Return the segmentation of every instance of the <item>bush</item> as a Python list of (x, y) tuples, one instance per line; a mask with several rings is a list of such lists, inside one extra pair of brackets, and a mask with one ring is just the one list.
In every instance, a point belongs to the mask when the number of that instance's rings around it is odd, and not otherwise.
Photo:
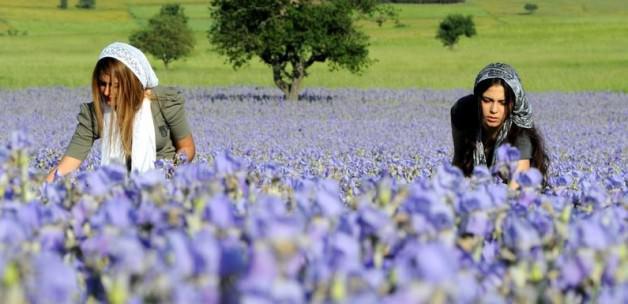
[(188, 56), (191, 52), (194, 46), (195, 42), (192, 31), (187, 27), (187, 18), (182, 7), (178, 4), (166, 4), (161, 7), (160, 13), (152, 17), (147, 28), (134, 33), (129, 38), (130, 43), (135, 46), (158, 58), (163, 62), (165, 67), (168, 68), (169, 63), (180, 58)]
[(380, 2), (385, 3), (405, 3), (426, 4), (448, 4), (459, 3), (463, 3), (466, 1), (464, 0), (380, 0)]
[(66, 0), (60, 0), (60, 4), (59, 2), (58, 8), (63, 9), (67, 9), (68, 7), (68, 1)]
[(95, 0), (79, 0), (76, 6), (77, 8), (86, 9), (94, 9), (95, 7)]
[(440, 39), (442, 41), (443, 45), (453, 49), (454, 45), (458, 42), (460, 36), (473, 37), (476, 33), (474, 23), (471, 16), (465, 16), (458, 14), (449, 15), (440, 23), (436, 38)]
[(527, 3), (524, 5), (524, 9), (529, 13), (527, 14), (532, 14), (538, 9), (538, 5), (536, 4), (531, 3)]

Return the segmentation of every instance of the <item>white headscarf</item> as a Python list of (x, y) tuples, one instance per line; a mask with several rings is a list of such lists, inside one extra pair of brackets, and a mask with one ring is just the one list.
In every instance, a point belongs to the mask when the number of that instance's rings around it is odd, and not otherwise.
[[(156, 143), (154, 127), (149, 98), (144, 98), (142, 105), (134, 117), (133, 124), (131, 168), (134, 171), (144, 172), (154, 168), (154, 163), (156, 159)], [(153, 88), (158, 85), (158, 79), (145, 55), (138, 49), (128, 44), (119, 42), (114, 42), (103, 49), (100, 54), (99, 60), (106, 57), (117, 59), (130, 69), (142, 84), (144, 89)], [(113, 162), (125, 163), (121, 140), (118, 128), (115, 122), (116, 118), (116, 113), (109, 106), (105, 104), (103, 114), (103, 132), (101, 150), (101, 165), (107, 165)]]
[(138, 49), (128, 44), (120, 42), (115, 42), (110, 44), (101, 51), (98, 60), (107, 57), (117, 59), (127, 66), (136, 76), (142, 84), (145, 89), (153, 88), (158, 85), (158, 79), (145, 55)]

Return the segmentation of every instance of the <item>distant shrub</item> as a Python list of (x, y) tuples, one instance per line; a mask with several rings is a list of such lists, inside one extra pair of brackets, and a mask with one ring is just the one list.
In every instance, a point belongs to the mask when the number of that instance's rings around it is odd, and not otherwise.
[(426, 4), (446, 4), (459, 3), (463, 3), (466, 1), (464, 0), (380, 0), (381, 3), (405, 3)]
[[(14, 28), (10, 28), (6, 30), (6, 35), (7, 35), (11, 37), (23, 36), (27, 36), (28, 35), (28, 31), (24, 30), (25, 31), (21, 31), (18, 29)], [(0, 36), (4, 36), (5, 34), (4, 32), (0, 32)]]
[(440, 39), (442, 41), (443, 45), (453, 49), (454, 45), (458, 42), (460, 36), (473, 37), (476, 33), (474, 23), (471, 16), (465, 16), (458, 14), (451, 14), (446, 17), (440, 24), (438, 29), (436, 38)]
[(524, 9), (530, 14), (532, 14), (538, 9), (538, 5), (536, 4), (531, 3), (527, 3), (524, 5)]
[(95, 7), (95, 0), (79, 0), (76, 6), (77, 8), (86, 9), (94, 9)]
[(148, 27), (132, 34), (129, 38), (131, 44), (143, 50), (161, 60), (166, 68), (168, 68), (169, 63), (180, 58), (189, 56), (194, 46), (195, 42), (192, 31), (187, 24), (188, 18), (185, 16), (183, 7), (178, 4), (166, 4), (161, 7), (160, 13), (152, 17), (149, 21)]
[(58, 8), (63, 9), (67, 9), (68, 7), (68, 1), (66, 0), (60, 0), (60, 4), (59, 2)]

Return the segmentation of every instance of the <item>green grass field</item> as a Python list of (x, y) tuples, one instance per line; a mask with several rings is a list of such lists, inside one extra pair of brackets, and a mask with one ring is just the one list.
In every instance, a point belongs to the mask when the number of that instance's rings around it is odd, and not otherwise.
[[(398, 5), (402, 27), (389, 23), (380, 27), (370, 21), (359, 24), (371, 37), (371, 58), (378, 60), (363, 75), (354, 75), (344, 71), (330, 73), (326, 65), (315, 66), (304, 83), (308, 87), (314, 87), (463, 88), (470, 88), (476, 73), (486, 64), (495, 61), (509, 62), (519, 70), (528, 91), (582, 91), (597, 90), (628, 91), (628, 5), (625, 0), (553, 0), (537, 1), (540, 9), (533, 15), (524, 14), (523, 4), (531, 1), (499, 0), (467, 0), (464, 4), (446, 5)], [(97, 0), (97, 10), (57, 9), (58, 0), (0, 0), (0, 88), (18, 88), (36, 86), (88, 86), (91, 71), (101, 48), (113, 41), (127, 41), (130, 33), (138, 29), (168, 1), (160, 0)], [(250, 85), (273, 86), (270, 69), (258, 62), (252, 62), (248, 67), (235, 71), (212, 50), (206, 38), (206, 31), (210, 25), (208, 1), (179, 1), (184, 7), (196, 36), (197, 43), (192, 57), (172, 63), (170, 70), (165, 70), (161, 62), (150, 57), (162, 84), (190, 86), (229, 86)], [(438, 23), (449, 13), (473, 14), (478, 35), (470, 39), (463, 38), (453, 51), (446, 49), (434, 38)], [(19, 30), (19, 36), (7, 36), (7, 29)]]

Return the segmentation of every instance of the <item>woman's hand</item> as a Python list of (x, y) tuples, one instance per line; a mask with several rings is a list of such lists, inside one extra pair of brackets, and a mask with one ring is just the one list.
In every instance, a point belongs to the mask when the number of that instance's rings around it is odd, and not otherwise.
[(192, 136), (191, 134), (187, 136), (177, 141), (176, 140), (175, 146), (177, 153), (183, 153), (186, 155), (188, 163), (192, 161), (195, 155), (195, 144)]
[(61, 160), (58, 165), (51, 170), (46, 178), (47, 182), (52, 182), (57, 174), (62, 176), (67, 174), (79, 168), (82, 161), (78, 159), (68, 156), (64, 156)]
[(513, 175), (512, 174), (513, 178), (509, 183), (509, 188), (513, 190), (515, 190), (519, 188), (519, 184), (515, 181), (514, 176), (515, 176), (520, 172), (530, 169), (530, 160), (528, 159), (522, 159), (524, 160), (520, 160), (517, 162), (517, 166)]

